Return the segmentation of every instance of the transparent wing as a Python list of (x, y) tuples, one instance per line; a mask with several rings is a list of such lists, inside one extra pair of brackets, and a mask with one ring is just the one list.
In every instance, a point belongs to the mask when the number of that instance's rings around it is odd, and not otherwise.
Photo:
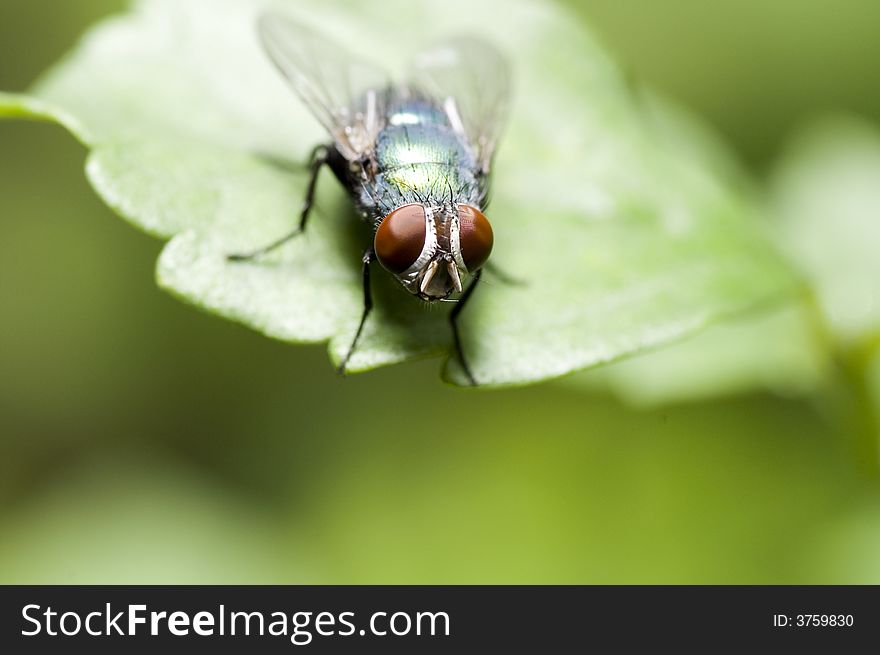
[(488, 43), (476, 38), (460, 37), (418, 53), (414, 59), (410, 75), (410, 85), (435, 98), (442, 104), (454, 127), (463, 133), (472, 147), (484, 172), (488, 171), (507, 116), (510, 93), (510, 71), (506, 60), (498, 50)]
[(373, 146), (384, 112), (389, 79), (382, 71), (349, 55), (344, 48), (292, 19), (276, 13), (265, 13), (258, 20), (258, 32), (264, 48), (270, 58), (313, 114), (329, 132), (343, 156), (350, 160), (357, 160)]

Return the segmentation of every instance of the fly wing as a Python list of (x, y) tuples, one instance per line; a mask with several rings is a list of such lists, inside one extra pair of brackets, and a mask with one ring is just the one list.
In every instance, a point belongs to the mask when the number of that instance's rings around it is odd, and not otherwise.
[(342, 155), (349, 160), (358, 160), (373, 147), (384, 117), (388, 85), (388, 77), (379, 69), (357, 59), (346, 52), (344, 48), (296, 21), (277, 13), (265, 13), (258, 20), (258, 32), (265, 51), (312, 113), (329, 132)]
[(494, 46), (477, 38), (459, 37), (416, 54), (410, 74), (410, 85), (436, 99), (445, 110), (454, 128), (463, 134), (472, 148), (484, 173), (488, 171), (507, 116), (510, 94), (510, 71), (506, 59)]

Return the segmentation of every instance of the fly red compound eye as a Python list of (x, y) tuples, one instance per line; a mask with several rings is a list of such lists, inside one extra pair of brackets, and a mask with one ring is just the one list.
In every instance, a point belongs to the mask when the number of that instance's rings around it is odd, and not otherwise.
[(424, 247), (426, 239), (426, 213), (424, 207), (418, 204), (411, 204), (400, 207), (389, 214), (383, 219), (375, 235), (374, 244), (375, 253), (382, 266), (393, 273), (401, 273), (409, 268), (416, 262)]
[(493, 245), (493, 233), (490, 223), (480, 210), (468, 205), (458, 205), (459, 224), (459, 239), (461, 255), (468, 271), (474, 271), (480, 268), (488, 259), (491, 253)]

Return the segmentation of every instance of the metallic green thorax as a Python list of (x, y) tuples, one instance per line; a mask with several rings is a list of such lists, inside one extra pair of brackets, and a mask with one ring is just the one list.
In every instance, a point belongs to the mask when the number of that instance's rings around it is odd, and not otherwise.
[(429, 206), (453, 205), (459, 203), (480, 207), (484, 193), (484, 180), (472, 153), (463, 136), (454, 130), (445, 112), (430, 101), (409, 97), (392, 101), (386, 115), (387, 121), (378, 136), (371, 166), (376, 167), (367, 182), (361, 182), (360, 191), (355, 193), (355, 199), (363, 211), (375, 224), (396, 208), (406, 204), (419, 203)]

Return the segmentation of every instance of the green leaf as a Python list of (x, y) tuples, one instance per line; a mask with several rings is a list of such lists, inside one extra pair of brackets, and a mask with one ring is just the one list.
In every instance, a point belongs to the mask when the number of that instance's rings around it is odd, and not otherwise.
[(33, 96), (0, 92), (0, 118), (22, 119), (39, 121), (56, 122), (63, 125), (72, 133), (76, 135), (80, 133), (81, 127), (74, 118), (59, 108), (46, 103)]
[(880, 213), (880, 129), (859, 119), (844, 117), (829, 117), (804, 127), (790, 145), (774, 176), (774, 197), (780, 220), (780, 240), (792, 258), (809, 278), (832, 334), (844, 345), (851, 345), (880, 335)]
[(566, 384), (592, 389), (608, 388), (629, 403), (638, 406), (653, 406), (686, 401), (692, 401), (760, 390), (786, 395), (796, 395), (812, 392), (824, 381), (830, 365), (827, 351), (819, 330), (814, 329), (808, 309), (800, 304), (790, 303), (755, 314), (751, 313), (728, 322), (720, 323), (680, 342), (595, 370), (587, 371), (567, 379)]
[[(490, 275), (462, 316), (465, 350), (477, 380), (484, 385), (523, 384), (586, 368), (682, 337), (730, 313), (789, 292), (795, 280), (765, 236), (754, 202), (736, 178), (723, 147), (706, 147), (704, 134), (684, 115), (633, 89), (583, 26), (562, 8), (529, 0), (419, 3), (391, 0), (381, 7), (343, 0), (314, 4), (229, 0), (144, 0), (129, 14), (102, 23), (34, 89), (34, 95), (75, 119), (75, 132), (92, 147), (87, 173), (95, 188), (123, 217), (154, 235), (172, 238), (159, 259), (157, 275), (160, 285), (191, 303), (286, 341), (330, 341), (331, 357), (338, 363), (351, 342), (361, 312), (360, 251), (371, 235), (357, 223), (335, 181), (322, 179), (317, 213), (306, 235), (255, 264), (226, 263), (225, 254), (269, 243), (292, 227), (302, 196), (306, 174), (296, 165), (325, 135), (261, 53), (254, 29), (255, 16), (268, 5), (281, 6), (326, 34), (400, 73), (409, 54), (429, 40), (461, 32), (463, 15), (508, 54), (514, 67), (516, 94), (510, 123), (496, 162), (491, 218), (496, 231), (495, 263), (527, 284), (508, 286)], [(423, 307), (377, 270), (376, 306), (349, 367), (355, 371), (450, 351), (447, 308)], [(444, 376), (455, 383), (465, 383), (458, 361), (449, 359)]]
[[(572, 377), (571, 383), (589, 388), (610, 387), (629, 402), (649, 405), (758, 389), (787, 393), (809, 392), (822, 381), (833, 349), (851, 352), (846, 360), (866, 371), (869, 393), (872, 388), (870, 354), (880, 336), (880, 264), (877, 254), (880, 232), (877, 208), (880, 204), (880, 129), (856, 118), (839, 116), (814, 121), (797, 131), (772, 174), (771, 199), (776, 212), (777, 241), (809, 280), (816, 302), (754, 318), (749, 316), (734, 324), (718, 326), (682, 342), (599, 371)], [(880, 395), (873, 405), (880, 409)]]

